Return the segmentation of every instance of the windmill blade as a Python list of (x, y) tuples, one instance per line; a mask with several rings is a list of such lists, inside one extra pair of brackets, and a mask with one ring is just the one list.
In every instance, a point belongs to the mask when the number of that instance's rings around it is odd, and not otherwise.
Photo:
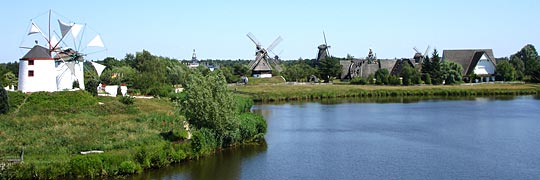
[(272, 50), (282, 41), (283, 41), (282, 37), (281, 36), (277, 36), (279, 37), (275, 39), (270, 45), (267, 49), (267, 50), (272, 52), (273, 54)]
[(328, 46), (326, 36), (324, 30), (323, 33), (324, 40), (326, 47), (326, 51), (325, 49), (326, 52), (326, 54), (329, 58), (330, 54), (329, 51), (330, 46)]
[(418, 53), (422, 53), (415, 47), (413, 47), (413, 50)]
[(424, 54), (422, 55), (425, 56), (426, 56), (429, 50), (430, 50), (430, 46), (428, 45), (426, 49)]
[(32, 49), (32, 47), (25, 47), (21, 46), (18, 48), (27, 49)]
[(247, 35), (250, 40), (254, 43), (259, 46), (261, 46), (260, 42), (259, 42), (251, 32), (250, 31)]

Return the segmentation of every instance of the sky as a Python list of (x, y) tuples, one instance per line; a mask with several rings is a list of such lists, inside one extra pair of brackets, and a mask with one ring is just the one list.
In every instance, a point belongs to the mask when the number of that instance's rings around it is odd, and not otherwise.
[[(540, 0), (489, 1), (467, 0), (439, 1), (413, 0), (404, 1), (392, 0), (365, 1), (349, 0), (322, 1), (318, 0), (295, 0), (251, 1), (244, 0), (216, 1), (201, 0), (195, 1), (104, 1), (100, 0), (88, 1), (33, 1), (13, 1), (5, 2), (0, 9), (1, 24), (0, 63), (15, 61), (22, 57), (28, 50), (19, 48), (22, 42), (34, 41), (27, 36), (32, 19), (38, 24), (48, 24), (47, 12), (51, 10), (63, 21), (85, 24), (90, 27), (87, 33), (100, 34), (107, 50), (92, 54), (92, 58), (114, 57), (120, 59), (128, 53), (134, 53), (146, 50), (155, 55), (179, 59), (191, 59), (192, 50), (196, 48), (198, 59), (254, 59), (255, 47), (245, 34), (252, 32), (265, 48), (280, 35), (284, 40), (273, 50), (283, 59), (316, 58), (317, 46), (324, 43), (323, 32), (325, 32), (331, 55), (343, 58), (348, 54), (358, 58), (366, 57), (371, 47), (379, 58), (411, 58), (414, 54), (413, 46), (423, 52), (428, 45), (437, 48), (442, 56), (442, 50), (451, 49), (487, 48), (493, 50), (496, 57), (506, 57), (516, 52), (527, 44), (539, 45), (540, 41)], [(55, 18), (52, 27), (58, 27)], [(42, 25), (41, 29), (46, 30), (48, 25)]]

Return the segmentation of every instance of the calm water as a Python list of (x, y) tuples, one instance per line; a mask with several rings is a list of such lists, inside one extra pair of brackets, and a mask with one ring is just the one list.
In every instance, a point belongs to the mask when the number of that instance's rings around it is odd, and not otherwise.
[(267, 144), (260, 146), (249, 146), (226, 151), (202, 160), (189, 162), (170, 168), (149, 172), (134, 178), (139, 179), (540, 179), (540, 100), (531, 96), (502, 98), (481, 98), (462, 100), (446, 100), (382, 99), (359, 102), (354, 101), (268, 105), (256, 105), (253, 110), (264, 115), (268, 122)]

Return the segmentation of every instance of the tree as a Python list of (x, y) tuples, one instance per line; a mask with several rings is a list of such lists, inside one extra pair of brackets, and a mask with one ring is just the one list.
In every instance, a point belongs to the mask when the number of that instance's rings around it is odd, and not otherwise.
[(329, 82), (331, 78), (337, 77), (340, 75), (342, 68), (341, 63), (340, 65), (339, 59), (331, 56), (332, 57), (328, 57), (320, 62), (318, 66), (318, 71), (321, 78), (327, 82)]
[(94, 96), (98, 96), (97, 87), (99, 86), (99, 82), (97, 80), (93, 79), (88, 79), (87, 81), (86, 79), (85, 90), (87, 91)]
[(13, 72), (10, 71), (6, 72), (3, 76), (3, 83), (0, 83), (0, 86), (17, 86), (18, 82), (18, 80), (16, 76)]
[(383, 69), (379, 69), (375, 72), (374, 77), (376, 79), (375, 83), (378, 85), (381, 85), (388, 84), (388, 78), (390, 75), (389, 71), (387, 69), (381, 68)]
[(190, 124), (191, 125), (198, 129), (206, 128), (214, 130), (219, 139), (223, 140), (224, 144), (222, 145), (227, 145), (236, 139), (233, 134), (239, 125), (235, 118), (236, 114), (236, 102), (227, 87), (225, 79), (219, 72), (211, 72), (205, 76), (200, 71), (195, 71), (188, 76), (184, 91), (186, 95), (184, 99), (181, 100), (181, 111), (185, 116)]
[(523, 61), (518, 57), (516, 56), (512, 56), (510, 61), (516, 71), (516, 80), (524, 80), (525, 74), (525, 65)]
[(441, 64), (441, 78), (445, 80), (445, 84), (449, 85), (458, 84), (462, 82), (462, 76), (461, 71), (462, 73), (463, 69), (462, 65), (458, 64), (459, 63), (448, 61), (446, 61)]
[[(534, 46), (530, 44), (528, 44), (525, 46), (519, 51), (510, 57), (511, 60), (516, 62), (511, 64), (515, 64), (515, 68), (517, 72), (524, 70), (524, 76), (523, 80), (529, 80), (535, 82), (540, 82), (540, 77), (538, 77), (538, 74), (540, 74), (540, 58)], [(518, 67), (520, 64), (519, 60), (523, 61), (523, 64), (524, 68)]]
[(507, 61), (500, 61), (502, 62), (498, 62), (496, 66), (496, 79), (500, 81), (514, 81), (516, 78), (516, 71), (514, 67)]
[(439, 55), (437, 49), (434, 49), (434, 52), (432, 53), (432, 57), (429, 61), (430, 67), (431, 68), (426, 70), (429, 75), (430, 73), (430, 76), (432, 84), (437, 85), (442, 84), (443, 81), (445, 77), (443, 77), (443, 75), (441, 71), (441, 60)]
[(303, 62), (298, 62), (298, 63), (288, 66), (282, 73), (282, 74), (287, 81), (299, 81), (307, 79), (310, 75), (316, 74), (316, 69), (313, 68), (307, 64)]
[(416, 84), (420, 84), (421, 79), (420, 74), (417, 70), (408, 64), (404, 64), (402, 69), (400, 75), (403, 79), (403, 85), (407, 85), (405, 86)]
[(9, 103), (8, 94), (6, 90), (5, 90), (3, 86), (0, 86), (0, 114), (6, 114), (9, 110)]

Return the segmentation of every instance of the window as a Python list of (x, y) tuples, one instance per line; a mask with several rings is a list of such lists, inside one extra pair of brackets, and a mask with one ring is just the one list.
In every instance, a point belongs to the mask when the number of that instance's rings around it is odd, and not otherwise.
[(29, 60), (28, 63), (28, 65), (34, 65), (34, 60)]
[(34, 71), (33, 70), (29, 70), (28, 73), (28, 77), (34, 77)]

